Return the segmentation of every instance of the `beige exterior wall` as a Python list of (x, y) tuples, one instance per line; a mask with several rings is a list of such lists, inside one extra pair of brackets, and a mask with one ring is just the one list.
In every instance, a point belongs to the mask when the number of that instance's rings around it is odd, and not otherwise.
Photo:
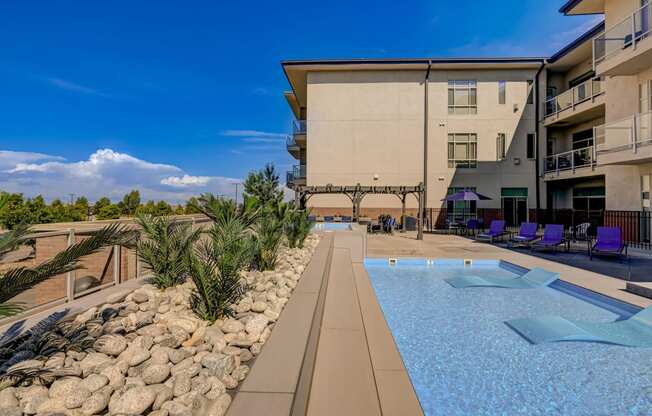
[[(387, 71), (356, 71), (310, 72), (307, 78), (307, 185), (415, 185), (423, 180), (423, 157), (424, 71)], [(429, 88), (428, 189), (428, 207), (440, 207), (449, 187), (473, 187), (494, 199), (479, 206), (500, 207), (501, 187), (529, 187), (529, 207), (535, 208), (534, 160), (526, 159), (526, 135), (535, 131), (534, 105), (527, 105), (527, 81), (535, 77), (535, 70), (436, 70), (431, 73)], [(477, 133), (478, 168), (473, 169), (448, 168), (447, 145), (449, 133)], [(477, 115), (448, 115), (448, 80), (477, 80)], [(399, 208), (401, 202), (394, 196), (367, 196), (361, 208)], [(313, 196), (307, 205), (321, 207), (351, 207), (348, 198), (339, 196)], [(507, 159), (497, 162), (496, 140), (498, 133), (506, 133)], [(498, 105), (498, 80), (506, 80), (506, 104)], [(408, 207), (416, 208), (416, 200), (408, 200)], [(539, 143), (545, 146), (545, 134)]]

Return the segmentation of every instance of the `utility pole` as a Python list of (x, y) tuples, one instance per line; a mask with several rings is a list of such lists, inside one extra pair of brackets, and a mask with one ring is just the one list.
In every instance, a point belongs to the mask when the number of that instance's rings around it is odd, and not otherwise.
[(241, 184), (236, 182), (235, 184), (234, 182), (235, 190), (235, 203), (237, 207), (238, 201), (238, 186)]
[(428, 94), (429, 79), (431, 70), (432, 63), (429, 59), (424, 81), (424, 126), (423, 149), (423, 179), (422, 183), (423, 187), (423, 191), (421, 195), (421, 200), (419, 206), (419, 212), (417, 240), (423, 240), (423, 230), (425, 221), (427, 197), (428, 175), (428, 119), (429, 115)]

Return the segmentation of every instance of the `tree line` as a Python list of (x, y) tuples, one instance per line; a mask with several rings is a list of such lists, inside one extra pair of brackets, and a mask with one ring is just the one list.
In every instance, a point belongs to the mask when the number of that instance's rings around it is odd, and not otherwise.
[(138, 214), (145, 214), (156, 216), (191, 214), (199, 213), (196, 208), (197, 199), (193, 197), (184, 204), (172, 205), (164, 201), (154, 201), (150, 200), (143, 203), (138, 190), (132, 190), (115, 204), (107, 197), (99, 198), (94, 204), (90, 204), (87, 198), (82, 196), (71, 203), (64, 203), (59, 199), (55, 199), (48, 204), (41, 195), (26, 199), (21, 193), (12, 193), (0, 192), (0, 196), (5, 202), (0, 212), (0, 226), (5, 229), (12, 229), (22, 223), (35, 224), (86, 221), (91, 217), (98, 220), (118, 219), (122, 217), (132, 217)]

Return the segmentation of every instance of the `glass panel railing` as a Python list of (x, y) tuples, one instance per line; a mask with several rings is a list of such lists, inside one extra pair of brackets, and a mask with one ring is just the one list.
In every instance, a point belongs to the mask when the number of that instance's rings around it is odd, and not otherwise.
[(602, 34), (593, 39), (594, 58), (593, 56), (594, 65), (598, 64), (630, 47), (636, 42), (647, 36), (650, 32), (650, 23), (652, 16), (652, 8), (650, 4), (646, 4), (615, 25), (609, 28)]
[(589, 146), (583, 148), (557, 154), (546, 157), (544, 168), (546, 173), (563, 171), (568, 170), (573, 170), (584, 167), (592, 166), (594, 163), (594, 146)]
[(294, 147), (298, 147), (296, 140), (293, 135), (290, 135), (286, 137), (286, 146), (289, 148)]
[(590, 79), (556, 96), (551, 98), (546, 101), (546, 112), (545, 116), (547, 117), (572, 107), (603, 92), (602, 81), (598, 78), (593, 79)]
[(306, 134), (307, 129), (307, 125), (306, 120), (294, 120), (293, 123), (293, 134)]
[(596, 139), (596, 144), (598, 152), (608, 151), (630, 147), (632, 146), (634, 135), (634, 125), (636, 116), (633, 116), (620, 120), (604, 124), (604, 125), (595, 127), (594, 131)]

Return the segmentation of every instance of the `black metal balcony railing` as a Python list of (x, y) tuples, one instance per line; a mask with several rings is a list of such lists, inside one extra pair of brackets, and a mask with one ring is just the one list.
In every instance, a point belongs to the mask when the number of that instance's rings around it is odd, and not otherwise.
[(292, 128), (294, 136), (295, 135), (302, 134), (306, 134), (307, 129), (307, 125), (306, 120), (295, 120), (294, 119)]
[(557, 172), (570, 170), (574, 172), (578, 168), (594, 166), (595, 162), (594, 151), (594, 145), (557, 154), (546, 157), (544, 169), (545, 173)]

